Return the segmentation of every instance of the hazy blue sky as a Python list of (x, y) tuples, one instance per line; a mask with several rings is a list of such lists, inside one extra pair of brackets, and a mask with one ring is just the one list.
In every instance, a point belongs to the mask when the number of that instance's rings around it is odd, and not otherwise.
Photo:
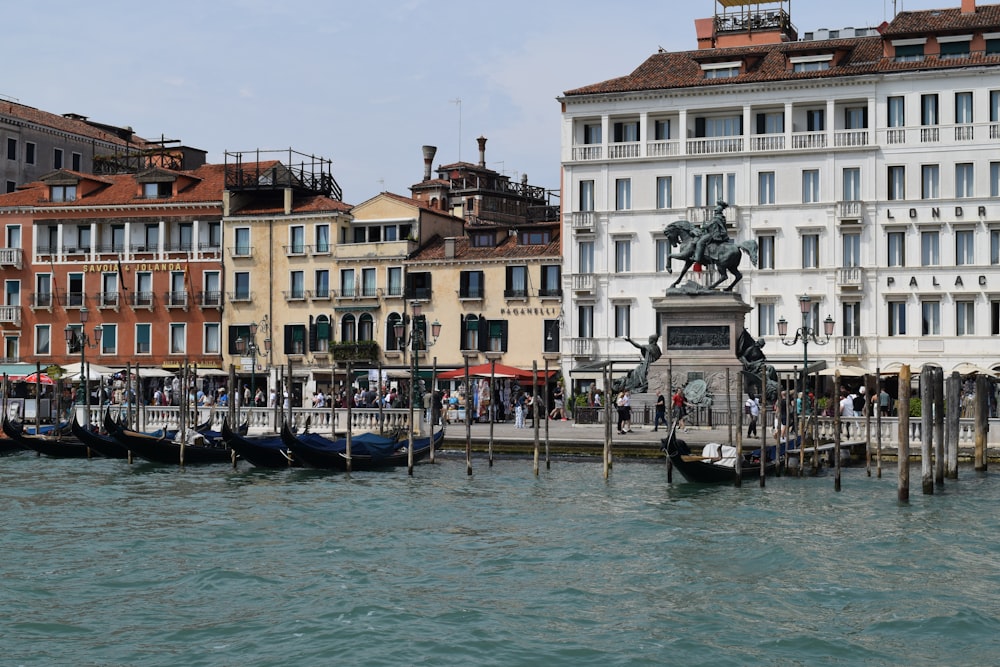
[[(210, 162), (221, 162), (224, 150), (292, 149), (329, 158), (347, 203), (359, 203), (385, 189), (402, 194), (422, 176), (421, 144), (439, 146), (434, 165), (478, 158), (475, 137), (487, 136), (487, 166), (518, 178), (526, 172), (532, 185), (559, 188), (559, 96), (563, 91), (627, 74), (658, 49), (683, 50), (696, 48), (693, 19), (713, 15), (714, 0), (669, 0), (626, 2), (573, 1), (437, 2), (430, 0), (175, 0), (166, 3), (107, 0), (85, 3), (54, 0), (18, 3), (9, 9), (3, 49), (7, 66), (0, 82), (0, 95), (54, 113), (79, 113), (101, 122), (132, 126), (139, 136), (172, 138), (208, 151)], [(892, 0), (793, 0), (790, 14), (800, 33), (818, 28), (875, 25), (892, 16)], [(958, 6), (961, 0), (898, 0), (898, 9), (914, 10)]]

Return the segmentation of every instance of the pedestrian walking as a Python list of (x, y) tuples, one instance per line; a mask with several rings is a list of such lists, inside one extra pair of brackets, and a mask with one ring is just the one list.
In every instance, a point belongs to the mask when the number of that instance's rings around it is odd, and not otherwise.
[(674, 418), (678, 428), (683, 429), (684, 433), (688, 431), (686, 420), (687, 408), (682, 389), (678, 389), (672, 396), (672, 404), (674, 411)]
[(748, 398), (745, 404), (745, 413), (748, 418), (748, 423), (747, 438), (758, 438), (757, 428), (760, 412), (760, 402), (752, 393)]
[(665, 415), (666, 411), (666, 403), (662, 392), (658, 391), (655, 404), (655, 410), (654, 427), (653, 431), (657, 431), (659, 426), (662, 423), (666, 428), (668, 424)]

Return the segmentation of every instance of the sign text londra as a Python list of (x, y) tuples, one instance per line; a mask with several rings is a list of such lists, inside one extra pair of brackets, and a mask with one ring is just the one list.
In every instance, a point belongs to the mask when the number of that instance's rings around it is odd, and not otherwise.
[(114, 272), (118, 271), (119, 267), (124, 271), (185, 271), (187, 267), (184, 263), (178, 262), (144, 262), (138, 263), (121, 264), (113, 263), (88, 264), (84, 266), (84, 272)]

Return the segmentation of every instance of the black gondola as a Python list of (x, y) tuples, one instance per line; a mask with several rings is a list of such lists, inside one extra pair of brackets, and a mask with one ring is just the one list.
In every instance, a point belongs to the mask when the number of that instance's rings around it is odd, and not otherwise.
[(170, 464), (186, 464), (225, 463), (231, 462), (232, 450), (222, 444), (205, 445), (182, 443), (178, 441), (125, 429), (115, 422), (110, 415), (105, 414), (105, 430), (120, 443), (137, 456), (151, 462)]
[[(677, 438), (675, 429), (672, 429), (669, 436), (662, 440), (662, 449), (669, 458), (672, 464), (688, 482), (709, 484), (732, 483), (736, 482), (736, 470), (734, 464), (722, 465), (718, 459), (694, 456), (686, 442)], [(744, 452), (740, 464), (740, 480), (759, 479), (760, 473), (759, 449), (755, 452)], [(769, 448), (769, 459), (765, 465), (765, 476), (775, 475), (777, 468), (773, 449)]]
[(80, 425), (74, 416), (71, 426), (73, 435), (79, 440), (101, 455), (107, 458), (124, 459), (128, 458), (128, 448), (109, 435), (97, 432), (93, 427), (88, 428)]
[(4, 416), (2, 423), (2, 430), (6, 436), (24, 448), (33, 450), (40, 454), (55, 458), (86, 458), (92, 455), (91, 450), (83, 443), (71, 435), (59, 435), (55, 436), (39, 435), (31, 435), (24, 433), (20, 424), (11, 421)]
[(222, 440), (237, 453), (239, 457), (258, 467), (269, 468), (285, 468), (302, 465), (287, 448), (284, 444), (280, 435), (276, 435), (253, 437), (245, 437), (247, 431), (246, 424), (241, 427), (241, 433), (233, 431), (228, 425), (228, 421), (224, 420), (222, 426)]
[[(307, 466), (326, 469), (347, 470), (346, 438), (331, 440), (315, 433), (293, 434), (286, 423), (282, 426), (281, 437), (284, 444), (293, 454)], [(356, 471), (381, 469), (408, 465), (407, 441), (390, 439), (370, 433), (352, 436), (351, 469)], [(413, 460), (416, 462), (428, 457), (431, 447), (430, 436), (414, 440)], [(443, 437), (443, 431), (439, 431), (434, 434), (434, 444), (439, 444)]]

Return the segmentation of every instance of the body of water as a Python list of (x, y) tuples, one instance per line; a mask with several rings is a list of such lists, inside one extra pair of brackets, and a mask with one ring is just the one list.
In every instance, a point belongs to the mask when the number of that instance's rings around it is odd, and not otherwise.
[(833, 478), (778, 478), (737, 488), (667, 484), (664, 465), (619, 461), (606, 481), (599, 462), (557, 461), (535, 478), (530, 460), (475, 461), (471, 478), (463, 460), (447, 459), (407, 471), (343, 474), (298, 470), (269, 471), (221, 466), (179, 468), (105, 460), (53, 460), (22, 454), (0, 459), (2, 599), (0, 664), (11, 665), (444, 665), (977, 665), (996, 664), (1000, 640), (999, 518), (1000, 476), (964, 469), (935, 496), (921, 495), (917, 468), (909, 505), (897, 504), (894, 467), (884, 479), (867, 478), (863, 469), (844, 470), (842, 492), (833, 491)]

